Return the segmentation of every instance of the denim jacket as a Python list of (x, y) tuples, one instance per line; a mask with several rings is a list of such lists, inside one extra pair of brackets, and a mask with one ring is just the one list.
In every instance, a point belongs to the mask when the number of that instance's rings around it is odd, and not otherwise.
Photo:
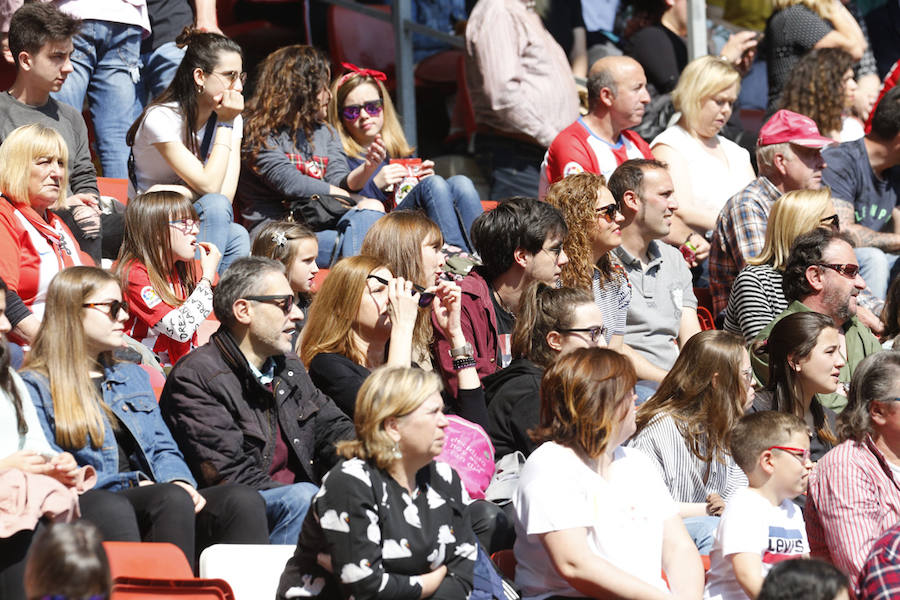
[(26, 371), (21, 374), (34, 404), (46, 437), (56, 451), (71, 451), (79, 465), (91, 465), (96, 469), (98, 476), (97, 488), (114, 491), (133, 486), (146, 479), (161, 483), (179, 480), (196, 487), (196, 482), (162, 418), (147, 373), (134, 363), (121, 362), (106, 367), (102, 387), (103, 399), (135, 439), (140, 451), (138, 459), (142, 465), (141, 471), (119, 472), (118, 446), (109, 420), (104, 415), (104, 438), (100, 449), (93, 448), (89, 442), (80, 449), (64, 449), (56, 443), (54, 410), (48, 378), (33, 371)]

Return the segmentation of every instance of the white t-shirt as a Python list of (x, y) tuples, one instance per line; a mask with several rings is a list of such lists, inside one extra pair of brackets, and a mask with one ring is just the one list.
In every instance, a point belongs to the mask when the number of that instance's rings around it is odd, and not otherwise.
[[(177, 141), (184, 143), (184, 118), (173, 103), (151, 107), (147, 112), (141, 125), (136, 133), (132, 151), (134, 155), (136, 176), (138, 187), (137, 194), (157, 184), (185, 184), (152, 144)], [(239, 114), (233, 121), (234, 128), (231, 146), (232, 150), (239, 150), (242, 137), (242, 119)], [(194, 136), (198, 150), (202, 144), (205, 128), (201, 128)], [(212, 150), (212, 140), (206, 155), (200, 159), (205, 163)]]
[(588, 532), (588, 546), (594, 553), (641, 580), (662, 590), (668, 589), (661, 577), (663, 526), (667, 519), (677, 514), (677, 507), (653, 465), (642, 452), (629, 448), (617, 447), (607, 478), (603, 478), (582, 461), (572, 449), (547, 441), (531, 454), (523, 468), (513, 500), (516, 516), (516, 539), (514, 551), (517, 560), (516, 583), (521, 586), (524, 597), (537, 599), (552, 595), (580, 596), (553, 567), (538, 535), (549, 532), (584, 527)]
[(719, 524), (710, 558), (710, 564), (704, 596), (705, 600), (748, 600), (747, 596), (736, 579), (730, 556), (739, 553), (759, 553), (762, 560), (762, 574), (764, 578), (774, 563), (801, 557), (810, 551), (801, 509), (790, 500), (783, 501), (780, 506), (773, 506), (769, 500), (750, 488), (744, 488), (734, 494), (728, 503)]

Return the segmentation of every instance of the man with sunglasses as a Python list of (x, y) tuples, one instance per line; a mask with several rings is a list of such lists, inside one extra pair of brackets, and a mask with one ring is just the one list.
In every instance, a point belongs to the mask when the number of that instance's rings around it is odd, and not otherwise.
[(786, 192), (804, 189), (819, 189), (822, 185), (822, 172), (825, 166), (821, 151), (835, 140), (821, 135), (815, 122), (809, 117), (786, 110), (779, 110), (760, 128), (756, 152), (759, 176), (742, 190), (728, 200), (717, 218), (711, 245), (709, 266), (710, 274), (710, 288), (715, 315), (722, 313), (727, 306), (730, 290), (738, 274), (746, 265), (747, 259), (757, 256), (763, 249), (767, 224), (773, 203)]
[(353, 424), (330, 399), (314, 387), (303, 364), (292, 350), (292, 336), (303, 314), (293, 302), (293, 295), (282, 264), (266, 258), (252, 257), (236, 260), (224, 274), (214, 293), (214, 311), (221, 325), (208, 344), (193, 351), (177, 363), (168, 378), (160, 400), (161, 412), (195, 477), (205, 486), (223, 483), (241, 483), (256, 488), (265, 499), (271, 543), (295, 544), (307, 509), (321, 482), (321, 477), (336, 461), (334, 442), (355, 437)]
[[(790, 314), (807, 311), (819, 312), (832, 318), (840, 335), (842, 352), (847, 362), (840, 370), (840, 380), (845, 386), (836, 393), (817, 396), (821, 404), (838, 412), (847, 404), (846, 387), (859, 362), (882, 349), (878, 340), (857, 316), (857, 295), (867, 286), (860, 273), (852, 246), (844, 234), (823, 228), (817, 228), (796, 238), (785, 268), (782, 284), (789, 306), (761, 331), (754, 340), (754, 344), (766, 341), (772, 329), (779, 320)], [(750, 355), (757, 380), (765, 384), (768, 380), (768, 354), (764, 346)]]
[(900, 270), (900, 264), (897, 260), (900, 255), (900, 174), (900, 88), (893, 88), (880, 100), (871, 117), (871, 130), (865, 137), (858, 140), (845, 142), (825, 150), (824, 155), (829, 164), (823, 173), (823, 182), (831, 187), (836, 210), (841, 219), (842, 230), (848, 233), (856, 245), (856, 253), (865, 278), (873, 294), (884, 300), (889, 285)]

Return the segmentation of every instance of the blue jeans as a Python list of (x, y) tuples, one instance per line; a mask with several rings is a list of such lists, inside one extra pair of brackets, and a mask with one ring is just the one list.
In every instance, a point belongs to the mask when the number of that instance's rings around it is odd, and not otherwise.
[(886, 253), (878, 248), (868, 247), (859, 247), (854, 249), (860, 268), (860, 273), (872, 294), (882, 300), (886, 298), (888, 287), (893, 278), (897, 273), (897, 263), (898, 255)]
[(266, 490), (259, 491), (265, 501), (269, 532), (269, 539), (271, 544), (289, 544), (293, 545), (297, 543), (304, 519), (311, 503), (313, 497), (318, 491), (318, 487), (310, 483), (296, 483)]
[(433, 175), (420, 181), (394, 210), (409, 210), (422, 209), (439, 227), (446, 243), (470, 252), (474, 249), (470, 246), (468, 237), (472, 223), (482, 212), (480, 197), (469, 177), (459, 175), (446, 179), (437, 175)]
[(705, 516), (684, 518), (683, 522), (691, 538), (694, 542), (700, 554), (708, 556), (711, 553), (715, 539), (715, 535), (720, 521), (720, 516)]
[[(347, 211), (339, 221), (336, 230), (325, 230), (316, 232), (319, 250), (316, 261), (319, 268), (329, 268), (332, 255), (336, 242), (338, 246), (335, 256), (336, 261), (342, 257), (355, 256), (359, 253), (363, 240), (370, 227), (380, 218), (385, 215), (382, 212), (368, 209), (358, 210)], [(339, 231), (344, 231), (340, 241), (337, 240)]]
[(186, 50), (178, 47), (174, 41), (165, 43), (153, 51), (140, 55), (141, 69), (141, 80), (138, 86), (137, 111), (140, 112), (144, 106), (161, 94), (170, 84)]
[(71, 59), (74, 70), (67, 78), (60, 91), (53, 94), (54, 98), (81, 111), (86, 94), (97, 142), (97, 149), (103, 176), (117, 178), (128, 178), (127, 163), (129, 149), (125, 141), (126, 133), (139, 114), (135, 110), (138, 84), (140, 77), (140, 49), (142, 30), (139, 26), (105, 21), (85, 20), (82, 24), (80, 33), (73, 38), (74, 50)]
[(194, 201), (194, 207), (200, 220), (200, 229), (197, 241), (213, 243), (221, 252), (223, 256), (217, 271), (220, 275), (237, 259), (249, 255), (250, 249), (249, 235), (246, 229), (233, 221), (233, 214), (232, 203), (226, 196), (219, 194), (207, 194)]
[(636, 406), (638, 406), (648, 400), (658, 390), (659, 382), (647, 380), (640, 380), (635, 385), (634, 390), (637, 395), (637, 398), (635, 402)]

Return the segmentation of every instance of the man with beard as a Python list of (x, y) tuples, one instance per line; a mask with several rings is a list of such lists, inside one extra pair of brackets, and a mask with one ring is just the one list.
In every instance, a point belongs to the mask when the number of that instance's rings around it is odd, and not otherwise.
[[(754, 340), (754, 346), (766, 341), (775, 323), (789, 314), (805, 311), (819, 312), (832, 318), (840, 334), (841, 352), (847, 359), (839, 378), (844, 387), (834, 394), (818, 396), (819, 401), (825, 406), (838, 412), (847, 405), (846, 389), (857, 365), (866, 357), (881, 350), (878, 340), (867, 327), (858, 320), (856, 297), (867, 285), (859, 273), (859, 266), (850, 241), (842, 234), (828, 229), (818, 228), (797, 238), (785, 268), (783, 284), (786, 299), (790, 302), (789, 307), (764, 328)], [(750, 353), (756, 378), (764, 383), (768, 381), (768, 352), (763, 344), (756, 352)]]

